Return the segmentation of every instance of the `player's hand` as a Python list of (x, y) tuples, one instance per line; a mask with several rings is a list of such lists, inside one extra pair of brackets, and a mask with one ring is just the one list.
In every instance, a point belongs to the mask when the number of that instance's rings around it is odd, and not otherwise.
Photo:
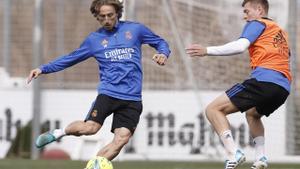
[(167, 60), (167, 56), (163, 54), (155, 54), (152, 59), (153, 60), (158, 64), (162, 66), (163, 65), (165, 65)]
[(207, 48), (202, 46), (198, 44), (193, 44), (185, 48), (186, 52), (186, 54), (190, 55), (192, 57), (199, 56), (197, 57), (202, 57), (207, 55)]
[(33, 80), (31, 79), (36, 79), (41, 73), (42, 75), (42, 71), (38, 68), (31, 70), (29, 75), (27, 79), (27, 84), (28, 84)]

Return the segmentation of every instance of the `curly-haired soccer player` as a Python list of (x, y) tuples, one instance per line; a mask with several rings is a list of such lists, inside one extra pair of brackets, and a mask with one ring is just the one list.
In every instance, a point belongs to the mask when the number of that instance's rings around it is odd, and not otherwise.
[(104, 157), (110, 160), (114, 159), (132, 136), (138, 124), (142, 110), (141, 92), (143, 75), (142, 70), (142, 64), (141, 45), (147, 44), (156, 49), (157, 53), (151, 58), (159, 65), (165, 65), (165, 64), (170, 53), (169, 46), (166, 41), (154, 33), (144, 25), (139, 23), (120, 20), (123, 10), (123, 4), (117, 0), (94, 0), (90, 8), (91, 13), (99, 22), (101, 26), (97, 31), (88, 35), (79, 48), (68, 54), (60, 57), (31, 71), (28, 78), (28, 83), (33, 79), (38, 77), (42, 74), (58, 72), (85, 60), (92, 57), (96, 60), (99, 66), (99, 72), (100, 80), (98, 88), (98, 95), (85, 120), (75, 121), (64, 128), (50, 131), (39, 136), (36, 141), (36, 146), (40, 148), (65, 136), (72, 135), (76, 136), (96, 134), (101, 128), (106, 118), (113, 114), (112, 126), (111, 130), (114, 134), (113, 140), (99, 151), (97, 155)]

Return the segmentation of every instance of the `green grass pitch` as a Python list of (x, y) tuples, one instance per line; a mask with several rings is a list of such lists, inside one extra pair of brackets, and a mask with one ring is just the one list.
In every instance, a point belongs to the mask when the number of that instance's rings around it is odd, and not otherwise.
[[(164, 161), (166, 162), (156, 161), (124, 161), (122, 162), (116, 161), (112, 163), (114, 164), (114, 169), (223, 169), (223, 163), (205, 162), (170, 162)], [(0, 161), (0, 169), (83, 169), (87, 163), (84, 161), (76, 161), (54, 160), (35, 160), (13, 159), (4, 159)], [(273, 163), (269, 164), (269, 169), (300, 169), (300, 162), (297, 164), (285, 164)], [(237, 169), (250, 169), (251, 164), (246, 163), (241, 166)]]

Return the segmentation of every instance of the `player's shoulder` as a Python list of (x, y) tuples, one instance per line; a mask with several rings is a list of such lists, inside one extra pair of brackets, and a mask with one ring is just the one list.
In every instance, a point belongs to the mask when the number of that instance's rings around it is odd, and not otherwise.
[(102, 27), (99, 28), (93, 32), (90, 33), (87, 37), (88, 39), (92, 39), (101, 37), (102, 36), (106, 36), (106, 32), (104, 28)]
[(88, 35), (86, 39), (93, 39), (99, 36), (100, 35), (102, 34), (99, 33), (100, 29), (99, 29), (96, 31), (92, 32)]
[(247, 22), (247, 25), (265, 25), (265, 22), (263, 20), (257, 19), (255, 20), (254, 20)]
[(119, 24), (125, 26), (123, 27), (128, 27), (140, 29), (147, 27), (145, 25), (139, 22), (133, 21), (129, 21), (125, 20), (127, 21), (119, 21)]
[(142, 23), (135, 21), (125, 20), (119, 21), (121, 23), (119, 24), (130, 25), (144, 25)]
[(257, 29), (257, 28), (261, 29), (265, 29), (266, 25), (266, 23), (260, 20), (251, 20), (253, 21), (248, 21), (246, 25), (245, 24), (245, 29)]
[(94, 43), (92, 42), (98, 41), (99, 41), (99, 39), (103, 38), (105, 36), (102, 32), (101, 34), (101, 28), (99, 28), (99, 29), (93, 32), (90, 32), (86, 38), (85, 37), (85, 42)]
[(260, 23), (264, 25), (277, 25), (277, 24), (273, 19), (266, 17), (265, 17), (258, 19), (254, 20), (254, 22)]

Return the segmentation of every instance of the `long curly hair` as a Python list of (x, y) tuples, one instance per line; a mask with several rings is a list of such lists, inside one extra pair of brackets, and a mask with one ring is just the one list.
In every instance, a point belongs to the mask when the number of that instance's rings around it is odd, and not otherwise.
[(119, 20), (122, 16), (123, 10), (123, 3), (118, 0), (94, 0), (91, 5), (90, 7), (90, 11), (94, 17), (97, 17), (99, 14), (101, 6), (106, 5), (111, 5), (115, 8), (117, 15), (118, 13), (118, 18)]

